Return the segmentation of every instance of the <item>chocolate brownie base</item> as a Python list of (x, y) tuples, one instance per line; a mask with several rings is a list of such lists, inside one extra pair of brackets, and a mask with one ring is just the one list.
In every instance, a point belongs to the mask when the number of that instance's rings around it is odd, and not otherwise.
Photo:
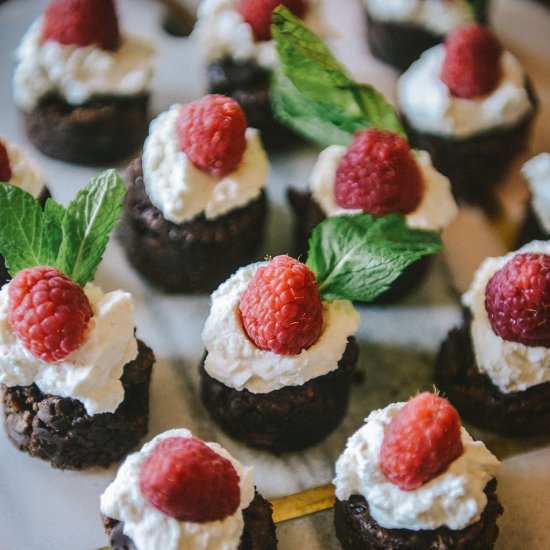
[(336, 499), (334, 520), (337, 538), (344, 550), (362, 550), (366, 549), (395, 550), (447, 550), (490, 550), (494, 546), (499, 530), (495, 520), (504, 512), (496, 494), (496, 480), (492, 479), (487, 485), (485, 491), (488, 501), (486, 506), (479, 520), (461, 530), (454, 530), (444, 527), (433, 530), (423, 530), (417, 531), (405, 529), (389, 529), (381, 527), (370, 515), (368, 503), (362, 495), (352, 495), (346, 502)]
[[(8, 272), (5, 262), (4, 258), (0, 253), (0, 288), (7, 282), (11, 279), (11, 277)], [(38, 199), (40, 203), (43, 207), (47, 199), (51, 197), (51, 195), (48, 188), (44, 187)]]
[(79, 470), (95, 466), (107, 467), (120, 459), (137, 444), (147, 431), (150, 375), (154, 359), (152, 351), (142, 342), (138, 340), (138, 355), (136, 359), (126, 364), (121, 379), (125, 392), (125, 397), (114, 413), (101, 413), (89, 416), (80, 400), (41, 393), (36, 385), (7, 387), (2, 384), (2, 392), (6, 430), (8, 437), (17, 448), (33, 456), (50, 461), (54, 468)]
[(498, 213), (498, 207), (493, 194), (493, 188), (505, 175), (512, 161), (526, 146), (538, 105), (531, 87), (528, 83), (527, 88), (533, 107), (529, 113), (515, 125), (487, 131), (462, 139), (426, 133), (416, 130), (403, 114), (402, 121), (412, 147), (429, 151), (434, 167), (450, 179), (453, 192), (457, 201), (480, 205), (491, 214)]
[(263, 143), (267, 148), (278, 148), (287, 147), (297, 142), (299, 138), (288, 128), (275, 119), (271, 107), (269, 93), (271, 73), (252, 62), (236, 62), (227, 59), (219, 62), (210, 64), (207, 68), (207, 75), (210, 93), (222, 94), (231, 97), (238, 102), (245, 113), (249, 127), (260, 129)]
[(548, 240), (550, 236), (542, 227), (535, 213), (531, 204), (529, 204), (526, 209), (524, 218), (519, 228), (515, 249), (516, 249), (534, 240)]
[[(380, 60), (393, 66), (403, 72), (426, 50), (445, 40), (443, 35), (434, 33), (427, 29), (416, 25), (391, 22), (374, 19), (367, 11), (366, 17), (367, 21), (367, 40), (371, 53)], [(481, 16), (482, 22), (487, 22), (487, 1)]]
[(335, 370), (329, 373), (310, 380), (300, 386), (289, 386), (267, 393), (252, 393), (245, 389), (239, 391), (229, 387), (209, 376), (204, 367), (204, 360), (200, 366), (202, 402), (210, 415), (228, 435), (253, 447), (264, 448), (276, 453), (299, 450), (314, 445), (323, 439), (339, 425), (347, 410), (352, 379), (358, 359), (358, 346), (355, 338), (350, 337), (345, 351)]
[(76, 164), (91, 165), (105, 165), (121, 159), (131, 154), (140, 148), (147, 134), (149, 121), (148, 114), (149, 94), (142, 94), (126, 98), (107, 97), (99, 98), (79, 106), (73, 106), (54, 96), (47, 97), (29, 113), (23, 112), (25, 130), (32, 143), (43, 153), (51, 157)]
[(208, 220), (202, 215), (189, 222), (176, 224), (165, 219), (160, 210), (153, 206), (145, 190), (141, 159), (134, 159), (125, 174), (127, 193), (117, 235), (125, 250), (128, 260), (147, 280), (165, 292), (208, 293), (214, 290), (238, 268), (250, 262), (262, 240), (267, 207), (264, 192), (255, 200), (216, 219)]
[[(310, 192), (304, 192), (289, 188), (287, 196), (295, 216), (294, 227), (294, 256), (304, 261), (307, 257), (308, 242), (314, 228), (326, 218), (325, 214), (313, 199)], [(419, 286), (427, 275), (432, 263), (432, 256), (425, 256), (412, 264), (394, 281), (389, 289), (370, 303), (375, 304), (385, 304), (394, 302), (402, 298)]]
[[(254, 498), (246, 509), (243, 510), (244, 528), (238, 550), (277, 550), (277, 540), (275, 532), (275, 526), (272, 519), (272, 513), (271, 504), (256, 491), (255, 492)], [(110, 548), (113, 550), (137, 550), (135, 545), (131, 538), (123, 533), (124, 523), (109, 517), (102, 515), (104, 529), (109, 537)]]
[(437, 386), (458, 410), (462, 418), (477, 426), (508, 436), (523, 436), (547, 433), (550, 422), (550, 382), (533, 386), (524, 391), (503, 393), (491, 382), (488, 376), (479, 372), (475, 360), (470, 334), (470, 322), (466, 313), (463, 327), (452, 329), (440, 348), (435, 367), (435, 381)]

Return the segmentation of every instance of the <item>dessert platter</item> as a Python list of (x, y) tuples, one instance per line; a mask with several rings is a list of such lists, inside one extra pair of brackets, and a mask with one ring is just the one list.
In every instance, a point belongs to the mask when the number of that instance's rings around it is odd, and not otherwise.
[[(530, 245), (519, 236), (529, 194), (527, 182), (546, 170), (544, 158), (522, 170), (526, 161), (550, 149), (550, 9), (536, 0), (493, 0), (478, 20), (488, 19), (504, 50), (512, 51), (528, 73), (518, 125), (494, 156), (470, 161), (471, 146), (460, 151), (469, 179), (453, 189), (423, 151), (412, 153), (391, 115), (386, 130), (364, 129), (357, 140), (307, 142), (273, 119), (265, 95), (271, 67), (266, 51), (257, 51), (258, 70), (250, 70), (237, 47), (232, 58), (216, 59), (216, 47), (226, 39), (205, 27), (187, 37), (167, 33), (163, 25), (168, 4), (196, 7), (197, 1), (116, 0), (120, 28), (130, 34), (131, 59), (122, 76), (103, 59), (105, 87), (115, 82), (131, 99), (101, 99), (76, 109), (61, 99), (36, 103), (46, 78), (32, 81), (19, 65), (30, 50), (30, 65), (39, 59), (32, 32), (18, 51), (22, 37), (51, 2), (47, 0), (8, 0), (0, 3), (0, 153), (11, 159), (11, 170), (1, 177), (17, 178), (17, 159), (30, 155), (29, 193), (1, 192), (0, 231), (36, 223), (37, 231), (55, 235), (27, 246), (26, 257), (14, 255), (4, 236), (0, 243), (17, 290), (34, 277), (60, 280), (63, 288), (78, 289), (74, 315), (85, 318), (76, 344), (58, 357), (49, 348), (33, 354), (48, 365), (34, 378), (0, 361), (7, 428), (0, 436), (0, 548), (16, 549), (94, 550), (150, 536), (139, 527), (151, 518), (173, 528), (176, 517), (193, 538), (194, 523), (222, 521), (209, 535), (213, 541), (235, 540), (234, 547), (323, 550), (361, 547), (355, 538), (384, 540), (387, 547), (405, 547), (399, 529), (413, 534), (410, 544), (442, 537), (452, 547), (491, 548), (500, 529), (494, 548), (532, 550), (550, 546), (550, 532), (546, 519), (550, 491), (549, 375), (524, 392), (526, 380), (540, 375), (527, 369), (498, 386), (504, 390), (486, 409), (486, 387), (473, 380), (470, 394), (461, 385), (473, 363), (466, 327), (478, 324), (479, 304), (498, 295), (485, 280), (515, 256), (510, 251), (549, 255), (546, 242)], [(384, 62), (384, 33), (395, 24), (375, 22), (377, 11), (368, 13), (373, 40), (367, 42), (367, 15), (360, 0), (318, 0), (310, 21), (351, 76), (340, 74), (348, 83), (369, 82), (394, 106), (401, 102), (398, 70)], [(388, 221), (357, 213), (356, 206), (323, 202), (325, 168), (362, 151), (390, 144), (419, 184), (412, 206), (372, 212)], [(443, 411), (454, 438), (446, 459), (422, 481), (394, 479), (402, 432), (383, 437), (380, 465), (370, 457), (373, 434), (433, 407)], [(407, 236), (421, 251), (402, 264), (375, 268), (391, 282), (366, 293), (331, 281), (327, 257), (342, 263), (359, 231), (385, 233)], [(450, 504), (443, 527), (418, 510), (415, 529), (388, 514), (384, 494), (397, 510), (402, 503), (420, 509), (424, 484), (441, 478), (429, 498), (445, 500), (447, 477), (458, 468), (475, 469), (472, 493), (487, 504), (473, 524)], [(155, 494), (158, 471), (179, 457), (205, 465), (207, 478), (218, 468), (222, 479), (209, 480), (217, 503), (184, 513)], [(295, 349), (286, 341), (271, 343), (254, 315), (298, 282), (310, 315), (302, 346)], [(202, 148), (192, 159), (195, 134), (185, 133), (202, 111), (225, 110), (233, 122), (231, 166), (211, 166)], [(114, 346), (105, 353), (119, 356), (111, 370), (75, 383), (66, 355), (88, 358), (89, 340), (79, 348), (88, 324)], [(10, 322), (18, 336), (0, 334), (2, 349), (16, 350), (17, 339), (35, 342), (24, 317), (11, 311), (16, 291), (0, 294), (0, 330)], [(157, 170), (165, 179), (184, 172), (200, 179), (204, 192), (191, 200), (153, 188), (145, 180)], [(318, 487), (330, 500), (336, 491), (336, 512), (324, 506), (298, 507), (291, 495)], [(476, 166), (503, 162), (490, 170), (491, 196), (476, 200)], [(83, 235), (86, 221), (92, 229), (82, 262), (70, 254), (75, 245), (65, 228)], [(358, 480), (368, 470), (387, 493), (362, 498)], [(138, 476), (145, 513), (118, 504), (132, 497)], [(238, 178), (249, 182), (245, 204), (235, 202), (232, 191)], [(182, 165), (175, 161), (174, 133), (192, 161)], [(113, 141), (95, 140), (96, 124), (107, 110), (115, 117), (98, 125)], [(290, 515), (275, 509), (276, 538), (267, 500), (292, 508)], [(258, 130), (247, 127), (243, 112), (268, 134), (263, 150)], [(506, 398), (507, 391), (528, 394), (529, 407)], [(201, 99), (208, 91), (231, 95), (237, 100)], [(488, 255), (498, 258), (473, 280), (475, 272)], [(506, 355), (518, 354), (523, 343), (507, 342)], [(387, 287), (407, 277), (415, 284), (410, 288)], [(141, 409), (137, 418), (123, 416), (124, 407)], [(64, 74), (52, 71), (59, 90), (65, 86)], [(257, 358), (252, 374), (238, 365)], [(277, 291), (265, 290), (268, 278), (278, 279)], [(107, 31), (103, 50), (117, 50)], [(448, 140), (431, 155), (450, 153)], [(72, 68), (76, 74), (88, 62), (81, 58)], [(328, 246), (340, 230), (348, 236)], [(480, 333), (482, 343), (499, 336)], [(21, 92), (22, 84), (35, 90), (28, 96)], [(68, 417), (72, 427), (57, 431)], [(420, 132), (415, 148), (426, 144)], [(31, 256), (49, 259), (32, 264)], [(444, 397), (431, 393), (436, 384)], [(135, 158), (146, 137), (143, 155)], [(405, 69), (411, 62), (393, 62)]]

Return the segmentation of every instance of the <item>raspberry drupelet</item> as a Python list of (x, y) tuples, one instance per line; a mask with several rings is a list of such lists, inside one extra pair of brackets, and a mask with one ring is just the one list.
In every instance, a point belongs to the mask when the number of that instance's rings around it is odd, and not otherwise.
[(12, 176), (12, 171), (9, 156), (5, 145), (0, 140), (0, 182), (9, 182)]

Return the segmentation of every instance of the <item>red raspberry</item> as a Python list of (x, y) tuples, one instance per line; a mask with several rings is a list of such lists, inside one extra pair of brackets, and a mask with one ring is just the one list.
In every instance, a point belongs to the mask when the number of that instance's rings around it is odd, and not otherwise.
[(53, 0), (45, 10), (42, 27), (42, 40), (53, 40), (64, 45), (85, 46), (96, 44), (102, 49), (114, 51), (118, 48), (120, 36), (117, 16), (113, 0)]
[(339, 206), (350, 209), (362, 209), (365, 213), (381, 216), (391, 213), (408, 213), (414, 210), (420, 202), (423, 194), (423, 186), (422, 175), (406, 140), (397, 134), (386, 130), (376, 129), (367, 129), (356, 133), (350, 146), (338, 165), (335, 182), (335, 198)]
[(206, 96), (196, 101), (183, 105), (179, 112), (176, 123), (176, 130), (179, 147), (189, 158), (194, 165), (212, 175), (219, 177), (226, 175), (234, 170), (241, 160), (246, 146), (245, 133), (247, 126), (246, 118), (241, 108), (237, 102), (225, 96), (215, 94)]
[(502, 268), (494, 274), (487, 284), (485, 292), (485, 306), (493, 331), (505, 340), (517, 342), (531, 346), (541, 346), (550, 347), (550, 255), (535, 253), (522, 253), (516, 255)]
[(252, 28), (256, 41), (266, 41), (271, 40), (272, 36), (271, 32), (272, 12), (279, 5), (283, 5), (299, 18), (303, 18), (307, 8), (307, 0), (241, 0), (239, 7), (239, 11), (243, 18)]
[(445, 41), (446, 53), (441, 72), (441, 79), (447, 86), (453, 96), (464, 98), (474, 98), (491, 92), (497, 85), (501, 77), (501, 70), (500, 59), (502, 51), (502, 46), (496, 37), (485, 27), (476, 22), (461, 27), (449, 35)]
[(240, 502), (239, 476), (230, 461), (214, 451), (203, 442), (195, 438), (170, 437), (159, 442), (144, 462), (140, 472), (140, 489), (149, 502), (156, 508), (167, 515), (180, 521), (203, 522), (222, 520), (236, 511)]
[(4, 144), (0, 140), (0, 182), (8, 182), (11, 180), (12, 174), (9, 157), (7, 150)]
[(444, 471), (451, 462), (461, 455), (463, 448), (461, 437), (461, 423), (457, 411), (446, 399), (428, 392), (424, 392), (409, 400), (394, 417), (386, 428), (380, 452), (380, 464), (383, 472), (388, 480), (403, 490), (415, 490)]
[(15, 334), (21, 339), (28, 350), (38, 358), (46, 362), (54, 362), (64, 358), (82, 343), (87, 325), (92, 313), (88, 298), (81, 287), (55, 268), (45, 266), (28, 268), (17, 273), (9, 285), (8, 294), (8, 319)]
[(311, 270), (302, 263), (288, 256), (277, 256), (265, 266), (260, 267), (241, 296), (239, 306), (243, 326), (250, 340), (260, 348), (282, 355), (295, 355), (308, 348), (318, 340), (323, 327), (323, 308), (315, 276)]

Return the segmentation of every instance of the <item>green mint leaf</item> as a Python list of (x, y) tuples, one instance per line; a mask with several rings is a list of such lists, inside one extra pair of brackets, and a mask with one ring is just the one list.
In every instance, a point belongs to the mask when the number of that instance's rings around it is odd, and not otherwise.
[(2, 212), (2, 218), (0, 234), (0, 252), (4, 257), (9, 272), (12, 276), (23, 268), (48, 264), (52, 258), (52, 252), (46, 235), (42, 209), (39, 203), (33, 196), (16, 186), (5, 183), (0, 183), (0, 212)]
[(59, 268), (76, 282), (83, 286), (94, 278), (95, 272), (107, 245), (110, 233), (118, 221), (125, 192), (125, 188), (120, 177), (115, 170), (108, 170), (90, 181), (85, 187), (81, 189), (67, 207), (62, 224), (63, 237), (56, 262)]
[(484, 23), (486, 23), (487, 17), (487, 12), (489, 0), (467, 0), (471, 7), (474, 16), (477, 21)]
[(62, 240), (62, 223), (65, 213), (65, 208), (59, 203), (50, 198), (48, 198), (45, 204), (43, 215), (44, 231), (45, 239), (47, 248), (50, 252), (51, 256), (46, 265), (56, 266), (56, 262)]
[(404, 215), (398, 214), (391, 214), (384, 217), (378, 217), (366, 214), (330, 216), (315, 228), (309, 242), (308, 258), (306, 264), (315, 273), (321, 294), (324, 299), (347, 299), (355, 301), (369, 302), (388, 289), (407, 266), (426, 255), (437, 253), (442, 249), (442, 242), (438, 232), (408, 228)]
[(333, 56), (329, 48), (295, 16), (282, 5), (273, 11), (272, 32), (281, 64), (272, 81), (271, 90), (271, 99), (275, 116), (298, 133), (320, 145), (327, 146), (335, 143), (348, 144), (358, 129), (372, 127), (385, 128), (405, 136), (397, 114), (380, 93), (369, 85), (357, 83)]

